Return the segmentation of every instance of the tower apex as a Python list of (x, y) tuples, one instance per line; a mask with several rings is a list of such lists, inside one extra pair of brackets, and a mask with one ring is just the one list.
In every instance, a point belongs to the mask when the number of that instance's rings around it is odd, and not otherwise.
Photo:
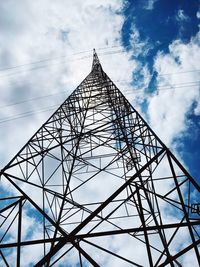
[(96, 52), (95, 47), (93, 50), (93, 57), (92, 70), (96, 67), (101, 66), (99, 59)]

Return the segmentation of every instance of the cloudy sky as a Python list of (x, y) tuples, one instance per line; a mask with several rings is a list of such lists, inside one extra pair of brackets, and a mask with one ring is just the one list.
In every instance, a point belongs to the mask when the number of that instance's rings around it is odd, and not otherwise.
[(193, 175), (199, 180), (199, 168), (198, 164), (200, 144), (199, 134), (200, 114), (199, 75), (200, 70), (199, 25), (200, 14), (199, 7), (199, 1), (170, 1), (162, 0), (130, 1), (110, 0), (98, 1), (86, 0), (62, 1), (38, 0), (34, 1), (24, 0), (20, 1), (9, 0), (0, 2), (0, 30), (0, 86), (1, 90), (0, 107), (0, 163), (2, 167), (6, 164), (37, 129), (50, 115), (53, 111), (78, 85), (91, 69), (92, 49), (96, 48), (103, 67), (106, 72), (136, 108), (145, 118), (158, 135), (178, 156), (182, 160)]
[(179, 0), (174, 1), (164, 0), (105, 0), (99, 1), (87, 0), (83, 1), (79, 0), (68, 1), (38, 0), (0, 1), (0, 88), (1, 92), (0, 105), (0, 168), (4, 167), (10, 160), (48, 118), (53, 112), (79, 84), (91, 70), (93, 47), (96, 49), (104, 70), (132, 104), (141, 114), (161, 139), (176, 155), (184, 164), (196, 180), (200, 182), (199, 170), (200, 130), (200, 98), (199, 89), (200, 81), (199, 77), (200, 69), (200, 35), (199, 31), (200, 19), (200, 2), (196, 0), (187, 1)]

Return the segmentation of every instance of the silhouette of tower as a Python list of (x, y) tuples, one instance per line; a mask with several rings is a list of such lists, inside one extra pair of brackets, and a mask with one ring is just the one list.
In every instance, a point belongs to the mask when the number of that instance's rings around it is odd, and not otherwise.
[(94, 49), (92, 70), (84, 80), (6, 166), (1, 171), (0, 226), (0, 266), (161, 266), (198, 266), (200, 262), (199, 244), (200, 222), (199, 186), (177, 159), (163, 143), (110, 79), (104, 72)]

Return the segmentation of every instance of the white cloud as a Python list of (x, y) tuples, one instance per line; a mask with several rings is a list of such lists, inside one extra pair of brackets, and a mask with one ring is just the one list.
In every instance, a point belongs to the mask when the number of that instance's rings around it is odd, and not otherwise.
[[(122, 53), (106, 56), (102, 47), (119, 46), (118, 50), (122, 48), (120, 42), (123, 19), (122, 15), (115, 13), (121, 9), (121, 1), (103, 0), (100, 5), (91, 0), (66, 3), (62, 1), (42, 1), (22, 1), (18, 3), (14, 1), (8, 1), (0, 3), (4, 31), (0, 38), (2, 46), (1, 52), (2, 63), (1, 67), (16, 65), (37, 61), (41, 59), (63, 56), (62, 63), (58, 60), (45, 62), (46, 68), (36, 71), (26, 72), (27, 66), (23, 67), (19, 75), (7, 76), (0, 80), (2, 91), (2, 102), (17, 101), (42, 94), (47, 94), (66, 90), (68, 95), (81, 81), (91, 69), (91, 49), (96, 47), (104, 69), (113, 80), (127, 80), (127, 84), (123, 85), (122, 90), (130, 88), (129, 83), (132, 79), (132, 71), (141, 68), (144, 78), (143, 87), (148, 84), (150, 77), (149, 72), (146, 66), (142, 66), (135, 60), (130, 60), (131, 55), (137, 55), (148, 52), (147, 42), (141, 42), (139, 33), (135, 27), (131, 36), (132, 50), (130, 54)], [(23, 121), (14, 121), (2, 129), (0, 138), (4, 140), (1, 147), (2, 162), (7, 163), (8, 159), (16, 152), (44, 121), (47, 116), (39, 114), (32, 119), (28, 118)], [(167, 118), (169, 122), (174, 123), (173, 128), (163, 134), (163, 139), (170, 143), (174, 136), (178, 134), (180, 128), (184, 129), (184, 117), (180, 111), (178, 115), (176, 109), (172, 111), (168, 107), (172, 98), (166, 100), (166, 96), (159, 94), (150, 100), (150, 115), (153, 126), (161, 134), (163, 127), (167, 126), (155, 111), (159, 105), (162, 116)], [(161, 54), (157, 56), (155, 67), (159, 74), (170, 71), (179, 69), (177, 61), (181, 62), (181, 70), (185, 69), (187, 60), (191, 69), (192, 61), (197, 60), (195, 43), (193, 39), (189, 47), (179, 42), (174, 42), (170, 48), (171, 53), (167, 56)], [(95, 183), (88, 184), (88, 195), (80, 189), (78, 197), (82, 197), (89, 202), (92, 196), (99, 199), (107, 197), (114, 189), (112, 183), (117, 186), (113, 181), (106, 182), (108, 173), (103, 178), (100, 174)], [(61, 101), (62, 95), (56, 99), (47, 98), (47, 101), (29, 102), (24, 106), (15, 106), (1, 110), (1, 117), (37, 108), (47, 107)], [(184, 108), (188, 109), (196, 94), (189, 92), (187, 101), (183, 100), (181, 95), (177, 95), (175, 99), (184, 104)], [(106, 245), (112, 247), (128, 256), (133, 252), (111, 244)], [(138, 260), (142, 262), (147, 260), (147, 256), (141, 259), (142, 251), (138, 245)], [(172, 116), (179, 116), (179, 127), (176, 126)], [(32, 196), (39, 201), (38, 192), (32, 190)], [(155, 1), (148, 1), (148, 9), (152, 9)], [(89, 51), (90, 52), (71, 56), (76, 51)], [(188, 58), (189, 51), (194, 53), (193, 58)], [(131, 95), (130, 100), (137, 97), (140, 93)], [(101, 192), (102, 180), (106, 190)], [(23, 190), (30, 190), (27, 186), (22, 186)], [(27, 218), (26, 225), (30, 227), (30, 223)], [(168, 82), (178, 82), (171, 78)], [(113, 52), (117, 49), (104, 50)], [(74, 263), (74, 255), (70, 258)], [(123, 243), (127, 244), (126, 237)], [(39, 253), (36, 248), (35, 254)], [(32, 179), (37, 178), (35, 174)], [(187, 92), (183, 91), (186, 97)], [(158, 80), (160, 85), (162, 80)], [(106, 258), (101, 257), (102, 261)], [(182, 108), (185, 114), (186, 110)]]
[(148, 10), (152, 10), (154, 8), (154, 4), (158, 1), (156, 0), (148, 0), (145, 5), (144, 8)]
[[(1, 97), (1, 106), (30, 98), (58, 92), (65, 90), (67, 96), (82, 81), (89, 72), (91, 68), (92, 54), (92, 49), (96, 48), (102, 63), (103, 68), (113, 80), (118, 80), (125, 79), (128, 83), (122, 87), (127, 88), (132, 78), (131, 73), (137, 67), (137, 62), (129, 59), (129, 55), (126, 53), (111, 54), (107, 56), (103, 52), (115, 51), (121, 50), (120, 42), (123, 19), (122, 15), (116, 13), (122, 6), (122, 1), (104, 1), (99, 3), (89, 0), (83, 2), (78, 0), (68, 3), (61, 1), (54, 2), (46, 0), (41, 3), (41, 1), (21, 1), (18, 3), (12, 0), (0, 2), (1, 18), (1, 32), (0, 41), (1, 45), (0, 56), (0, 69), (4, 68), (39, 61), (43, 59), (55, 58), (56, 59), (6, 71), (1, 71), (0, 75)], [(0, 137), (4, 142), (1, 147), (1, 163), (3, 167), (8, 161), (40, 126), (48, 117), (53, 112), (51, 111), (31, 117), (28, 117), (21, 120), (12, 121), (8, 123), (0, 124), (1, 130)], [(29, 111), (39, 109), (44, 109), (50, 106), (61, 103), (64, 98), (62, 94), (55, 97), (44, 98), (39, 101), (32, 101), (22, 105), (12, 106), (0, 109), (0, 115), (2, 119)], [(27, 69), (44, 66), (46, 67), (31, 71), (27, 71)], [(73, 52), (88, 51), (87, 53), (78, 54), (73, 56)], [(107, 47), (118, 46), (118, 48), (114, 48), (103, 50), (100, 48)], [(23, 125), (27, 125), (25, 133)], [(64, 32), (66, 38), (61, 38)], [(14, 131), (15, 135), (10, 133)]]
[(131, 53), (132, 53), (134, 57), (136, 57), (140, 55), (146, 56), (151, 48), (152, 48), (152, 43), (151, 45), (149, 41), (148, 43), (148, 39), (142, 41), (140, 37), (140, 34), (135, 24), (132, 24), (130, 32), (130, 40), (129, 38), (131, 49)]
[[(0, 3), (1, 18), (1, 25), (2, 29), (0, 38), (1, 48), (0, 52), (1, 64), (1, 69), (52, 58), (62, 57), (59, 61), (58, 59), (41, 62), (37, 64), (23, 66), (20, 68), (14, 68), (9, 71), (2, 71), (0, 75), (1, 96), (1, 106), (5, 106), (6, 104), (20, 101), (30, 98), (53, 93), (57, 93), (64, 90), (69, 95), (72, 90), (76, 88), (89, 72), (91, 68), (92, 58), (92, 49), (96, 48), (102, 63), (103, 68), (113, 80), (117, 80), (126, 79), (127, 85), (123, 88), (127, 88), (132, 78), (131, 73), (136, 68), (138, 63), (134, 60), (129, 60), (130, 55), (126, 53), (118, 53), (105, 56), (104, 52), (114, 51), (123, 49), (120, 42), (121, 38), (121, 28), (123, 23), (123, 19), (122, 15), (116, 13), (121, 7), (122, 1), (103, 1), (99, 4), (91, 0), (66, 2), (60, 1), (21, 1), (19, 4), (12, 0)], [(1, 168), (6, 164), (48, 117), (52, 111), (45, 114), (37, 114), (33, 117), (28, 117), (21, 120), (12, 121), (7, 124), (1, 124), (0, 139), (3, 140), (0, 147), (1, 163)], [(63, 95), (52, 97), (37, 101), (28, 102), (23, 105), (15, 105), (0, 109), (0, 117), (4, 118), (36, 109), (41, 109), (58, 103), (64, 100)], [(40, 247), (33, 249), (29, 248), (23, 250), (27, 257), (22, 257), (26, 260), (32, 261), (36, 254), (41, 254)], [(20, 184), (21, 188), (32, 196), (38, 204), (40, 201), (40, 192), (24, 185)], [(26, 70), (36, 66), (44, 66), (46, 67), (32, 71)], [(116, 46), (118, 48), (104, 49), (100, 48)], [(87, 52), (74, 55), (73, 54), (80, 51), (89, 51)], [(5, 187), (8, 191), (12, 192), (11, 187)], [(26, 225), (31, 225), (32, 218)], [(16, 170), (16, 175), (20, 170)], [(108, 191), (113, 189), (108, 187)], [(31, 252), (31, 257), (27, 258)], [(92, 197), (88, 195), (89, 200)], [(11, 257), (15, 257), (14, 253)]]
[(179, 9), (177, 13), (176, 18), (178, 21), (186, 21), (190, 18), (185, 14), (184, 10), (180, 9)]
[(187, 45), (178, 40), (173, 42), (169, 47), (169, 54), (158, 53), (158, 54), (155, 60), (155, 69), (158, 73), (158, 77), (157, 81), (158, 91), (154, 96), (149, 99), (149, 114), (152, 127), (161, 138), (168, 146), (172, 145), (173, 140), (187, 129), (187, 124), (186, 117), (192, 106), (195, 102), (199, 105), (198, 99), (199, 95), (199, 72), (194, 70), (200, 70), (200, 58), (199, 54), (200, 50), (198, 43), (199, 35), (197, 34)]
[(198, 96), (196, 100), (196, 106), (194, 110), (194, 114), (197, 116), (199, 116), (200, 114), (200, 96)]
[[(133, 77), (134, 83), (127, 93), (127, 96), (132, 93), (133, 97), (132, 101), (131, 101), (135, 108), (141, 113), (142, 113), (141, 108), (141, 103), (147, 98), (147, 94), (145, 94), (145, 89), (147, 88), (150, 81), (151, 77), (149, 70), (146, 64), (141, 62), (142, 61), (137, 61), (137, 58), (141, 56), (145, 58), (146, 57), (153, 46), (147, 37), (145, 40), (141, 40), (140, 33), (135, 24), (133, 23), (131, 27), (130, 34), (129, 42), (130, 44), (130, 53), (136, 64), (135, 66), (135, 70), (133, 70)], [(120, 88), (120, 89), (123, 88), (123, 83)], [(145, 114), (141, 114), (145, 117), (147, 115)], [(139, 75), (138, 77), (136, 76)]]

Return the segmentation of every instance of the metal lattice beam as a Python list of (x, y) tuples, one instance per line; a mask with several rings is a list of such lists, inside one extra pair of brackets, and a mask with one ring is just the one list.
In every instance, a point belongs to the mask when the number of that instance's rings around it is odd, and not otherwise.
[[(109, 266), (110, 262), (115, 265), (126, 266), (182, 266), (185, 259), (192, 256), (197, 266), (200, 265), (199, 245), (200, 241), (200, 229), (199, 206), (195, 201), (199, 198), (200, 187), (176, 158), (164, 144), (140, 115), (132, 106), (103, 70), (97, 55), (94, 49), (92, 70), (84, 80), (32, 137), (10, 162), (1, 171), (1, 187), (5, 192), (0, 199), (0, 264), (7, 266), (21, 266), (25, 257), (26, 249), (40, 248), (40, 252), (34, 253), (33, 266), (58, 266), (65, 262), (71, 263), (81, 266)], [(31, 230), (27, 229), (26, 222)]]

